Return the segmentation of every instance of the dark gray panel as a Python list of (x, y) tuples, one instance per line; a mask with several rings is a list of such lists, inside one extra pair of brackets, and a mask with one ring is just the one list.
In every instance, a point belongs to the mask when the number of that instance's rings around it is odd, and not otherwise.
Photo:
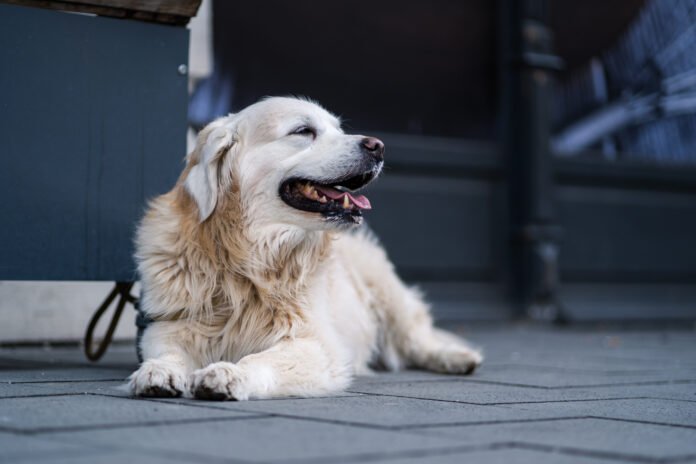
[(686, 279), (696, 283), (696, 247), (692, 246), (696, 234), (696, 194), (589, 186), (563, 186), (558, 188), (559, 202), (559, 217), (563, 230), (561, 269), (566, 279), (603, 281), (610, 280), (654, 280), (666, 279), (671, 282)]
[(502, 212), (494, 200), (495, 190), (500, 187), (489, 182), (459, 178), (439, 178), (411, 175), (387, 174), (367, 192), (375, 209), (368, 217), (371, 226), (378, 234), (399, 269), (405, 272), (423, 272), (455, 277), (464, 273), (491, 274), (495, 266), (495, 235), (493, 229), (495, 217)]
[(432, 303), (434, 316), (440, 322), (465, 319), (474, 320), (500, 320), (509, 317), (510, 311), (502, 281), (502, 268), (505, 251), (506, 199), (502, 176), (502, 160), (497, 146), (491, 143), (433, 137), (424, 137), (395, 134), (377, 134), (386, 144), (386, 164), (383, 176), (366, 191), (375, 209), (366, 215), (368, 222), (386, 248), (400, 275), (423, 290), (428, 301)]
[(452, 321), (466, 320), (487, 321), (499, 321), (509, 319), (512, 315), (512, 309), (508, 301), (508, 295), (504, 286), (498, 282), (444, 281), (431, 281), (429, 282), (416, 282), (416, 286), (424, 293), (427, 301), (431, 304), (433, 316), (438, 323), (446, 323)]
[(696, 314), (696, 249), (693, 245), (693, 238), (696, 234), (696, 172), (693, 168), (651, 167), (634, 163), (600, 163), (589, 160), (564, 160), (557, 162), (559, 210), (559, 219), (563, 229), (561, 245), (561, 287), (559, 296), (571, 320), (674, 319), (692, 319)]
[(0, 5), (0, 62), (4, 63), (0, 76), (2, 119), (1, 129), (3, 168), (0, 172), (0, 195), (10, 201), (0, 202), (0, 216), (4, 218), (0, 234), (0, 279), (131, 280), (135, 278), (131, 259), (133, 225), (142, 213), (146, 199), (171, 187), (176, 180), (185, 151), (187, 78), (177, 73), (178, 66), (187, 62), (188, 32), (181, 28)]
[(578, 321), (628, 320), (687, 319), (694, 319), (696, 315), (696, 285), (660, 283), (647, 283), (562, 283), (560, 290), (560, 298), (571, 320)]
[(497, 276), (503, 251), (500, 245), (505, 221), (505, 196), (501, 179), (502, 163), (496, 144), (432, 137), (421, 137), (391, 134), (379, 134), (386, 144), (386, 163), (383, 176), (366, 190), (375, 209), (367, 214), (367, 220), (385, 246), (400, 272), (408, 279), (460, 281), (467, 280), (492, 280)]

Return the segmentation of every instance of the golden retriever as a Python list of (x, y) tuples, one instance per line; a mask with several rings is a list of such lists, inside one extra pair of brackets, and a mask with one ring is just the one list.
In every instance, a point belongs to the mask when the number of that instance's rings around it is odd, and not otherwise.
[(481, 354), (460, 339), (433, 326), (428, 307), (417, 291), (406, 286), (397, 276), (382, 247), (366, 232), (359, 230), (363, 210), (372, 208), (368, 199), (356, 192), (378, 176), (383, 166), (384, 144), (377, 138), (344, 134), (339, 119), (312, 101), (276, 97), (263, 100), (237, 113), (216, 120), (202, 130), (180, 179), (171, 191), (153, 200), (136, 233), (136, 256), (143, 289), (142, 310), (153, 320), (140, 340), (144, 361), (129, 380), (131, 393), (142, 396), (192, 396), (203, 399), (227, 400), (336, 394), (347, 387), (355, 375), (366, 374), (375, 365), (391, 370), (412, 367), (453, 374), (470, 374), (482, 361)]

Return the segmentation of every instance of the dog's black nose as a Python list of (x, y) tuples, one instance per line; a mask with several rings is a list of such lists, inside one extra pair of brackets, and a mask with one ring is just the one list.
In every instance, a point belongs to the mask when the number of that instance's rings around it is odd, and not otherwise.
[(384, 143), (380, 140), (374, 137), (366, 137), (362, 139), (361, 144), (362, 148), (369, 154), (379, 160), (383, 160), (384, 156)]

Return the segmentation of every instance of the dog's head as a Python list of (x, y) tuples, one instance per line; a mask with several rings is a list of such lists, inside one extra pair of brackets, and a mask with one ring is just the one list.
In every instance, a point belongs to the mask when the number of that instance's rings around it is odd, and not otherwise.
[(237, 114), (218, 119), (201, 131), (195, 149), (189, 157), (184, 185), (198, 207), (200, 222), (204, 221), (215, 213), (217, 207), (233, 194), (241, 204), (244, 216), (258, 224), (290, 224), (309, 229), (322, 229), (361, 223), (362, 211), (371, 208), (369, 200), (356, 192), (377, 177), (383, 166), (384, 144), (377, 138), (344, 134), (337, 118), (316, 104), (304, 100), (276, 97), (267, 99), (248, 107)]

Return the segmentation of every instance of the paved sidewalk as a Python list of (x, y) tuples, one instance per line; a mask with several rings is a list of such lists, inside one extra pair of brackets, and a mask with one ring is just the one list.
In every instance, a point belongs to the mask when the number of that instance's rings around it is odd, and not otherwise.
[(133, 347), (116, 345), (96, 366), (85, 362), (78, 348), (0, 348), (0, 463), (125, 463), (230, 462), (346, 463), (359, 462), (399, 463), (555, 463), (696, 463), (696, 331), (611, 331), (558, 330), (509, 326), (497, 329), (471, 328), (465, 334), (485, 349), (487, 361), (476, 375), (464, 378), (412, 371), (359, 378), (345, 394), (329, 398), (216, 403), (181, 399), (163, 400), (131, 399), (118, 387), (136, 366)]

